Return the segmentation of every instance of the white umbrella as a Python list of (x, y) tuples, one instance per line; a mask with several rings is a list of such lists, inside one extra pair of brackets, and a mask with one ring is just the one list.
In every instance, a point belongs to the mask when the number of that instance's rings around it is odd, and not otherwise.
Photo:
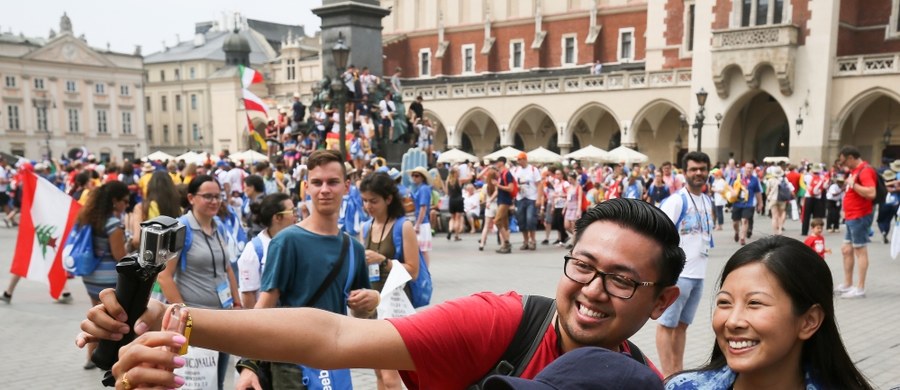
[(608, 152), (607, 158), (607, 162), (616, 163), (624, 162), (627, 164), (637, 163), (642, 164), (650, 161), (648, 156), (625, 146), (620, 146)]
[(159, 160), (160, 161), (173, 160), (176, 158), (175, 157), (164, 152), (160, 151), (155, 151), (146, 157), (147, 160), (151, 161), (155, 161)]
[(516, 159), (518, 155), (521, 151), (517, 149), (510, 146), (504, 148), (487, 155), (483, 158), (485, 159), (493, 161), (500, 157), (505, 157), (509, 161)]
[(531, 151), (527, 152), (527, 158), (529, 162), (543, 164), (552, 163), (556, 163), (561, 162), (563, 158), (558, 154), (543, 147), (539, 147)]
[(455, 148), (442, 153), (441, 154), (437, 161), (439, 163), (454, 163), (475, 162), (479, 161), (478, 157)]
[(253, 163), (261, 161), (267, 161), (269, 160), (267, 156), (253, 150), (246, 150), (246, 151), (235, 153), (230, 154), (229, 158), (233, 161), (243, 161), (246, 163)]
[(193, 151), (189, 151), (174, 158), (177, 160), (183, 160), (187, 163), (199, 163), (203, 160), (203, 156)]
[(782, 163), (788, 164), (791, 160), (787, 157), (781, 156), (771, 156), (769, 157), (765, 157), (763, 160), (764, 163), (771, 163), (775, 164)]
[(608, 152), (592, 145), (588, 145), (574, 152), (565, 155), (564, 158), (582, 161), (599, 162), (606, 162), (607, 158)]

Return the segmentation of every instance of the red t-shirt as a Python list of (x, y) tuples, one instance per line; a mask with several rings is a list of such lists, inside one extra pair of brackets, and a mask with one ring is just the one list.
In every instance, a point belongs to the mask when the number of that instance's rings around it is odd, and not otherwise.
[[(870, 214), (874, 211), (872, 201), (861, 196), (854, 189), (848, 189), (844, 197), (843, 206), (845, 220), (851, 220), (860, 218)], [(855, 182), (864, 187), (876, 187), (876, 172), (865, 162), (861, 162), (858, 167), (850, 173), (856, 177)]]
[(786, 176), (787, 180), (793, 185), (794, 191), (793, 189), (793, 193), (796, 197), (797, 192), (800, 188), (799, 183), (801, 179), (802, 175), (801, 174), (797, 172), (792, 170), (793, 171), (788, 172)]
[[(514, 292), (499, 294), (484, 292), (446, 302), (409, 317), (389, 319), (401, 335), (416, 367), (416, 371), (399, 371), (404, 383), (409, 390), (428, 389), (445, 389), (452, 390), (465, 389), (479, 380), (492, 370), (512, 340), (523, 314), (522, 296)], [(551, 323), (532, 359), (527, 365), (521, 377), (531, 379), (562, 354), (558, 349), (556, 331)], [(621, 349), (630, 354), (630, 350), (624, 342)], [(650, 367), (661, 376), (656, 368), (648, 361)]]
[(824, 237), (810, 234), (805, 240), (804, 243), (815, 251), (819, 255), (824, 259), (826, 253), (825, 242)]

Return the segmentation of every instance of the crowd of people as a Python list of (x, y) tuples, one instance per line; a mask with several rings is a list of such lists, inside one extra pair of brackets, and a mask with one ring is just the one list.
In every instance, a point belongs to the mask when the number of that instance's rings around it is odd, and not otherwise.
[[(220, 351), (217, 379), (220, 389), (229, 370), (228, 353), (272, 361), (239, 359), (237, 388), (260, 388), (266, 380), (276, 388), (291, 388), (302, 374), (295, 362), (325, 368), (374, 367), (380, 388), (462, 388), (481, 381), (509, 346), (526, 306), (518, 293), (485, 293), (444, 303), (409, 317), (374, 320), (381, 290), (397, 259), (414, 281), (422, 270), (414, 255), (421, 253), (428, 268), (435, 235), (459, 242), (475, 232), (480, 251), (496, 240), (498, 254), (511, 254), (515, 233), (522, 233), (520, 252), (551, 245), (567, 249), (556, 299), (556, 318), (534, 356), (519, 372), (532, 379), (563, 354), (585, 346), (604, 347), (644, 363), (643, 353), (627, 341), (649, 319), (658, 319), (657, 340), (660, 368), (650, 363), (639, 365), (671, 389), (749, 387), (758, 387), (775, 378), (784, 384), (805, 384), (806, 388), (872, 388), (848, 358), (835, 325), (832, 291), (844, 298), (864, 298), (869, 242), (876, 208), (885, 243), (897, 210), (896, 179), (900, 161), (874, 169), (849, 145), (833, 164), (774, 162), (760, 165), (730, 161), (713, 165), (706, 154), (691, 151), (679, 164), (613, 164), (585, 166), (578, 162), (534, 166), (522, 152), (513, 159), (431, 165), (402, 172), (369, 154), (344, 156), (333, 147), (311, 149), (289, 158), (288, 148), (264, 162), (248, 165), (222, 154), (217, 162), (156, 161), (112, 163), (93, 160), (10, 164), (0, 159), (0, 186), (5, 224), (10, 227), (17, 222), (17, 174), (39, 174), (83, 204), (78, 222), (94, 226), (94, 247), (102, 265), (82, 279), (93, 304), (78, 345), (121, 334), (121, 310), (110, 289), (115, 285), (114, 263), (139, 246), (139, 223), (163, 215), (179, 219), (190, 231), (184, 250), (159, 276), (157, 298), (134, 330), (144, 335), (123, 350), (113, 371), (122, 389), (149, 386), (177, 387), (185, 381), (169, 372), (185, 360), (154, 347), (188, 342), (158, 329), (165, 302), (187, 304), (195, 323), (191, 344)], [(731, 214), (734, 241), (742, 246), (725, 265), (718, 287), (712, 323), (716, 338), (709, 366), (687, 372), (682, 365), (687, 331), (699, 303), (714, 230), (723, 230), (727, 209)], [(827, 252), (822, 231), (842, 231), (843, 281), (835, 286), (822, 258)], [(782, 236), (786, 217), (799, 218), (807, 244)], [(762, 213), (772, 216), (771, 238), (754, 229), (754, 217)], [(166, 373), (140, 368), (152, 356), (172, 362), (156, 366)], [(252, 326), (260, 337), (245, 341), (234, 332)], [(768, 315), (756, 314), (758, 292), (763, 292)], [(9, 304), (18, 279), (14, 277), (1, 299)], [(515, 381), (484, 381), (485, 387), (507, 385), (515, 387)], [(295, 308), (248, 312), (240, 308)], [(746, 358), (757, 350), (771, 351), (763, 357)], [(540, 245), (537, 230), (545, 230)]]

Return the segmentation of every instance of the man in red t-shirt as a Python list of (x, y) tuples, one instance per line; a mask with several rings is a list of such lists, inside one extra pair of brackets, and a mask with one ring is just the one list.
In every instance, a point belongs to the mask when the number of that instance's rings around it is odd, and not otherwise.
[[(358, 367), (400, 370), (408, 389), (464, 389), (474, 384), (494, 369), (513, 338), (523, 315), (522, 297), (510, 291), (505, 294), (482, 293), (442, 303), (410, 316), (385, 320), (362, 320), (310, 308), (270, 309), (242, 316), (240, 311), (192, 310), (193, 331), (190, 344), (272, 360), (289, 361), (314, 367)], [(556, 315), (542, 335), (538, 347), (521, 376), (529, 380), (561, 355), (580, 347), (595, 346), (631, 355), (631, 349), (624, 343), (651, 318), (657, 319), (678, 297), (680, 291), (675, 284), (686, 258), (680, 247), (678, 231), (661, 210), (641, 200), (620, 198), (603, 202), (588, 210), (576, 225), (575, 245), (560, 271), (556, 295)], [(124, 315), (111, 288), (100, 295), (104, 303), (91, 309), (83, 329), (91, 334), (114, 338), (126, 325), (115, 319)], [(147, 351), (136, 344), (152, 342), (147, 336), (126, 347), (113, 373), (120, 382), (126, 376), (136, 382), (141, 371), (139, 354)], [(152, 300), (147, 311), (139, 321), (138, 329), (146, 329), (145, 324), (160, 324), (164, 306)], [(258, 329), (253, 340), (227, 335), (235, 329)], [(93, 337), (83, 332), (76, 342), (82, 346)], [(170, 376), (159, 375), (160, 385), (172, 386)], [(278, 323), (284, 326), (258, 327), (254, 322)], [(303, 332), (295, 338), (283, 334), (295, 334), (299, 328)]]
[[(865, 298), (865, 285), (868, 262), (867, 244), (869, 240), (869, 233), (873, 220), (873, 201), (876, 191), (876, 172), (868, 163), (861, 159), (861, 155), (858, 149), (852, 146), (846, 146), (840, 150), (839, 159), (839, 164), (848, 168), (850, 173), (846, 180), (846, 192), (843, 202), (843, 208), (845, 220), (847, 227), (841, 251), (843, 256), (844, 274), (844, 282), (836, 287), (835, 291), (841, 294), (841, 298)], [(858, 274), (858, 284), (854, 287), (853, 282), (854, 265)]]

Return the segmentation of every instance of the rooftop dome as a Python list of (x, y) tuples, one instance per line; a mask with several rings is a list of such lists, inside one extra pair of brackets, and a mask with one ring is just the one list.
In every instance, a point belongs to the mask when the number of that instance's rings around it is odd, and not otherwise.
[(246, 37), (240, 34), (238, 30), (234, 30), (225, 40), (223, 46), (223, 50), (226, 52), (234, 52), (249, 53), (251, 49), (249, 42)]

